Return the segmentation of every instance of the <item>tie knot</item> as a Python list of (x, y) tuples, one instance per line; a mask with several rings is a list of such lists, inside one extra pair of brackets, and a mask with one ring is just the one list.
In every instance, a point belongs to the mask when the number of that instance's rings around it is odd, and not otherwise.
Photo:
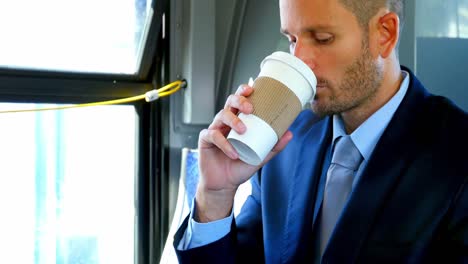
[(353, 142), (350, 136), (345, 136), (340, 138), (339, 138), (336, 144), (332, 159), (332, 163), (340, 165), (354, 171), (356, 171), (361, 163), (363, 158), (361, 154)]

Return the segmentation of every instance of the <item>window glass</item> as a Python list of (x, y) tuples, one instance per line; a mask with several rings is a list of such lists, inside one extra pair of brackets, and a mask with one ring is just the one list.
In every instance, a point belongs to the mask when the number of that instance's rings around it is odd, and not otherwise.
[[(0, 248), (7, 249), (0, 252), (0, 263), (48, 264), (53, 263), (67, 264), (78, 263), (96, 264), (107, 263), (134, 263), (135, 209), (134, 205), (135, 171), (135, 134), (136, 114), (133, 106), (99, 106), (94, 107), (56, 111), (6, 114), (0, 114), (0, 177), (0, 210), (2, 214), (0, 229)], [(46, 105), (16, 104), (0, 103), (0, 111), (18, 108), (44, 107)]]
[(151, 17), (151, 2), (147, 0), (121, 0), (117, 1), (107, 0), (6, 0), (0, 2), (0, 34), (2, 38), (0, 45), (0, 67), (31, 69), (44, 69), (61, 71), (134, 74), (138, 71), (139, 62), (137, 58), (141, 57), (145, 28)]
[(468, 76), (466, 72), (468, 65), (468, 0), (416, 0), (415, 34), (416, 42), (416, 71), (418, 76), (428, 90), (435, 94), (446, 96), (466, 111), (468, 111), (468, 91), (463, 84), (468, 83)]
[(436, 0), (416, 0), (416, 34), (420, 37), (439, 37), (462, 38), (468, 38), (468, 0), (448, 0), (444, 1)]

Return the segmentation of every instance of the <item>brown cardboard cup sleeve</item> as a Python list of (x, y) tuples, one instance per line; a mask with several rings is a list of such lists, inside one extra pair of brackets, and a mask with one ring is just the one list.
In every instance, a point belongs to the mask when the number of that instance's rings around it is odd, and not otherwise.
[(239, 154), (239, 158), (246, 163), (253, 165), (260, 165), (279, 139), (287, 130), (307, 102), (311, 100), (315, 94), (316, 80), (315, 76), (310, 68), (300, 60), (292, 55), (282, 52), (276, 52), (264, 59), (261, 65), (261, 72), (254, 82), (253, 87), (254, 91), (249, 98), (253, 105), (254, 110), (252, 114), (246, 115), (242, 113), (238, 115), (247, 128), (245, 133), (239, 134), (232, 130), (227, 138)]

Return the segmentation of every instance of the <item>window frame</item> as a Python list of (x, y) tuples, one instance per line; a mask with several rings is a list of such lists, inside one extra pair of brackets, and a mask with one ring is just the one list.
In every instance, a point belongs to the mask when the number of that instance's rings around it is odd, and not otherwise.
[[(151, 4), (153, 11), (142, 48), (140, 64), (136, 73), (132, 75), (123, 74), (84, 73), (0, 68), (0, 102), (56, 103), (69, 104), (91, 102), (116, 99), (139, 95), (168, 83), (168, 57), (169, 38), (161, 36), (165, 30), (162, 26), (168, 27), (168, 23), (163, 23), (164, 13), (167, 20), (169, 0), (153, 0)], [(135, 108), (137, 115), (136, 133), (135, 196), (136, 217), (135, 222), (135, 243), (134, 254), (135, 264), (158, 263), (162, 251), (167, 233), (168, 217), (168, 178), (167, 159), (163, 142), (164, 132), (163, 128), (168, 126), (168, 118), (163, 116), (169, 115), (168, 99), (163, 98), (150, 104), (142, 101), (131, 103)]]

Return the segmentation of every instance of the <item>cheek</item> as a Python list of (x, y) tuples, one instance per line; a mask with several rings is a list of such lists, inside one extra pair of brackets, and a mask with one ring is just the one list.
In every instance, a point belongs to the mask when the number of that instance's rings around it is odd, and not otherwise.
[(342, 41), (336, 48), (337, 60), (337, 64), (339, 64), (339, 67), (347, 68), (351, 65), (360, 57), (362, 52), (362, 48), (361, 41), (357, 41), (356, 38), (354, 39), (350, 39), (346, 41)]
[(319, 55), (317, 59), (318, 65), (317, 63), (316, 73), (319, 77), (335, 83), (340, 82), (342, 77), (345, 73), (348, 68), (352, 65), (361, 54), (361, 45), (337, 44), (333, 46), (323, 48)]

